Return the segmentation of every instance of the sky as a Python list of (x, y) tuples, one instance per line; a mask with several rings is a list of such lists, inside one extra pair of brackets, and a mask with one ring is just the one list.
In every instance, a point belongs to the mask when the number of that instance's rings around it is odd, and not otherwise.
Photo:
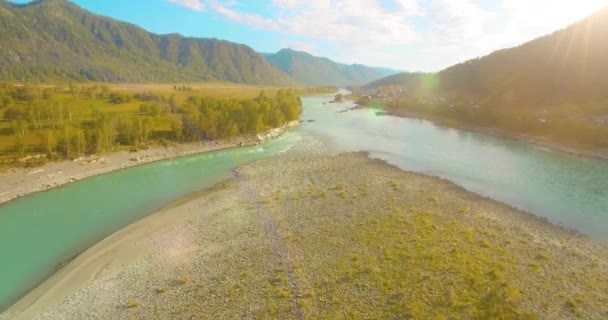
[[(605, 0), (352, 0), (101, 0), (71, 0), (75, 3), (93, 12), (136, 24), (155, 33), (179, 33), (186, 36), (217, 38), (245, 44), (260, 52), (275, 52), (283, 48), (291, 48), (345, 63), (358, 63), (410, 71), (439, 71), (451, 65), (488, 54), (498, 49), (515, 46), (543, 35), (551, 33), (588, 16), (607, 5)], [(13, 2), (25, 3), (30, 1), (18, 0)]]

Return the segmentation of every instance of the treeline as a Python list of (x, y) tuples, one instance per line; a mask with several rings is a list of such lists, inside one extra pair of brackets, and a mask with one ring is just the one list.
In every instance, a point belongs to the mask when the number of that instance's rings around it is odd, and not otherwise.
[(97, 154), (123, 148), (136, 149), (152, 144), (222, 139), (244, 134), (251, 134), (282, 125), (289, 121), (297, 120), (302, 110), (302, 105), (298, 96), (302, 90), (282, 89), (273, 96), (268, 96), (262, 91), (256, 98), (243, 100), (229, 100), (204, 97), (191, 97), (181, 104), (176, 102), (175, 96), (165, 96), (147, 92), (133, 94), (115, 92), (104, 86), (77, 87), (73, 86), (47, 88), (24, 85), (18, 86), (4, 84), (0, 86), (0, 151), (6, 156), (33, 153), (45, 153), (50, 158), (74, 158), (89, 154)]
[(403, 110), (420, 117), (437, 120), (448, 125), (459, 127), (467, 127), (471, 126), (501, 129), (513, 133), (546, 138), (555, 142), (569, 145), (596, 148), (608, 148), (608, 117), (603, 116), (602, 104), (580, 106), (570, 105), (555, 106), (547, 109), (511, 108), (494, 107), (490, 104), (484, 103), (474, 103), (463, 100), (451, 100), (441, 101), (437, 99), (433, 102), (428, 98), (410, 96), (394, 99), (383, 103), (390, 109)]
[(0, 37), (4, 50), (0, 50), (0, 79), (10, 81), (38, 82), (42, 83), (61, 80), (115, 82), (176, 82), (225, 81), (237, 83), (287, 85), (296, 85), (295, 81), (268, 63), (254, 50), (244, 45), (215, 39), (184, 37), (176, 34), (162, 35), (153, 34), (134, 25), (94, 14), (83, 9), (69, 1), (32, 1), (25, 5), (16, 5), (6, 1), (0, 1)]
[(329, 93), (334, 93), (338, 91), (338, 88), (334, 86), (324, 86), (320, 87), (312, 87), (302, 88), (296, 89), (296, 93), (302, 95), (308, 94)]
[[(132, 95), (127, 93), (115, 93), (105, 86), (78, 87), (73, 85), (63, 87), (43, 88), (26, 85), (18, 86), (5, 84), (0, 86), (0, 112), (2, 112), (2, 135), (15, 136), (13, 148), (1, 144), (4, 153), (21, 155), (34, 152), (45, 153), (51, 158), (72, 158), (88, 154), (108, 152), (118, 146), (128, 146), (139, 147), (147, 144), (153, 131), (153, 117), (168, 112), (174, 99), (156, 96), (146, 93)], [(107, 104), (141, 103), (140, 108), (146, 112), (135, 113), (127, 112), (109, 113), (97, 107), (83, 105), (83, 103), (103, 102)], [(180, 118), (167, 116), (156, 121), (174, 128), (179, 128)]]
[(302, 110), (302, 104), (295, 90), (283, 89), (278, 91), (275, 97), (268, 97), (262, 91), (255, 99), (239, 100), (219, 100), (207, 97), (198, 98), (192, 97), (188, 99), (181, 109), (183, 116), (185, 138), (189, 140), (203, 139), (207, 140), (222, 139), (244, 134), (253, 134), (267, 129), (281, 126), (287, 122), (297, 120)]

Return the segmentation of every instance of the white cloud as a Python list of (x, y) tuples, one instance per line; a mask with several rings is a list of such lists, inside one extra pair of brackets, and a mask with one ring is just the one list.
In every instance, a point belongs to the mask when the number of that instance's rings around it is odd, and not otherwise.
[(398, 8), (403, 12), (405, 12), (410, 15), (420, 15), (420, 16), (424, 15), (424, 12), (421, 7), (417, 0), (395, 0), (395, 2)]
[(547, 0), (537, 0), (533, 1), (521, 0), (503, 0), (500, 9), (505, 26), (503, 33), (505, 38), (511, 40), (512, 45), (559, 30), (579, 20), (584, 18), (607, 5), (604, 0), (557, 1)]
[[(259, 11), (249, 11), (238, 5), (237, 0), (206, 0), (207, 7), (225, 19), (252, 28), (296, 37), (299, 41), (284, 41), (281, 45), (327, 57), (343, 62), (354, 62), (372, 65), (383, 65), (410, 70), (437, 71), (456, 63), (487, 54), (498, 49), (514, 46), (560, 29), (590, 14), (606, 5), (604, 0), (579, 0), (575, 1), (547, 0), (362, 0), (355, 1), (341, 0), (269, 0), (258, 4)], [(201, 1), (169, 0), (183, 4)]]
[(408, 21), (408, 17), (420, 14), (416, 0), (395, 0), (393, 8), (389, 9), (384, 7), (378, 0), (362, 0), (355, 3), (351, 1), (321, 0), (296, 1), (292, 0), (272, 0), (272, 6), (278, 13), (271, 17), (264, 17), (258, 14), (234, 10), (217, 0), (210, 0), (209, 5), (218, 13), (229, 20), (256, 28), (328, 41), (335, 44), (358, 48), (365, 47), (371, 48), (385, 45), (409, 43), (416, 41), (419, 37), (412, 24)]
[(425, 41), (418, 44), (422, 51), (417, 62), (422, 70), (436, 71), (457, 63), (473, 58), (486, 55), (499, 49), (512, 47), (564, 28), (577, 21), (584, 18), (605, 6), (604, 0), (559, 1), (551, 0), (496, 0), (495, 9), (484, 9), (473, 0), (433, 0), (430, 5), (425, 8), (430, 27), (424, 34)]
[(243, 12), (230, 8), (231, 5), (223, 4), (217, 1), (213, 0), (209, 0), (209, 6), (218, 13), (224, 17), (232, 21), (247, 25), (259, 29), (274, 30), (276, 31), (279, 27), (278, 23), (269, 18), (265, 18), (257, 14), (251, 13)]
[(294, 9), (300, 5), (302, 1), (298, 0), (273, 0), (272, 4), (273, 3), (276, 6), (282, 9)]
[(317, 55), (318, 54), (315, 46), (313, 43), (302, 41), (298, 41), (286, 40), (281, 42), (282, 47), (287, 48), (291, 48), (291, 49), (299, 51), (303, 51), (313, 55)]
[(496, 35), (489, 30), (496, 17), (496, 13), (482, 8), (471, 0), (433, 0), (426, 8), (428, 27), (424, 32), (425, 42), (420, 44), (420, 56), (418, 69), (430, 71), (436, 71), (447, 66), (491, 51), (494, 47)]
[(433, 45), (452, 46), (470, 45), (479, 41), (487, 30), (486, 26), (492, 17), (492, 13), (481, 8), (469, 0), (433, 0), (429, 10), (429, 19), (431, 27), (428, 32), (429, 40)]
[(166, 0), (168, 1), (179, 5), (195, 11), (203, 11), (204, 9), (204, 4), (199, 0)]

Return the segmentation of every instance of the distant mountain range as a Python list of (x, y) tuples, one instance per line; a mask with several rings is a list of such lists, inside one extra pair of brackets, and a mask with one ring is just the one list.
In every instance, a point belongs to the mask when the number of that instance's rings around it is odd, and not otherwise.
[(487, 56), (455, 65), (435, 74), (414, 73), (410, 74), (405, 73), (393, 75), (370, 83), (365, 88), (375, 88), (392, 85), (403, 86), (413, 89), (423, 89), (427, 91), (465, 96), (485, 104), (495, 106), (544, 108), (555, 105), (572, 104), (579, 105), (605, 103), (608, 112), (608, 15), (608, 7), (589, 17), (566, 28), (511, 49), (499, 50)]
[(243, 83), (260, 84), (292, 85), (297, 83), (284, 73), (271, 66), (262, 56), (247, 46), (214, 39), (188, 38), (176, 34), (164, 35), (153, 34), (133, 25), (91, 13), (66, 0), (39, 0), (23, 6), (0, 0), (0, 80), (40, 81), (63, 79), (107, 81), (127, 81), (131, 82), (152, 81), (162, 82), (220, 80)]
[(210, 81), (215, 80), (254, 84), (269, 84), (286, 86), (300, 84), (313, 86), (324, 85), (342, 86), (364, 84), (397, 72), (386, 68), (373, 68), (360, 65), (339, 64), (325, 58), (314, 57), (306, 53), (286, 49), (274, 54), (260, 54), (245, 45), (214, 39), (184, 37), (178, 34), (160, 35), (149, 32), (135, 25), (91, 13), (66, 0), (40, 0), (22, 5), (0, 0), (0, 80), (36, 81), (75, 80), (142, 82), (146, 81), (159, 82)]
[(370, 67), (358, 64), (349, 65), (335, 62), (327, 58), (317, 57), (305, 52), (297, 51), (290, 49), (284, 49), (274, 54), (266, 53), (263, 54), (267, 61), (302, 84), (314, 86), (327, 85), (343, 86), (362, 85), (383, 77), (400, 72), (389, 68)]

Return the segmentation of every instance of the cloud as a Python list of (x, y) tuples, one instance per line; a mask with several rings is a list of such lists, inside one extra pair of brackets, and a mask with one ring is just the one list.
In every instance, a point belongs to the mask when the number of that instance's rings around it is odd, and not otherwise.
[(231, 21), (236, 22), (250, 26), (259, 29), (278, 31), (280, 27), (277, 22), (271, 19), (265, 18), (257, 14), (253, 13), (242, 12), (231, 8), (232, 3), (228, 4), (221, 4), (220, 2), (213, 0), (209, 0), (209, 6), (218, 13), (225, 18)]
[(286, 40), (281, 42), (281, 45), (286, 48), (290, 48), (294, 50), (307, 52), (308, 53), (313, 55), (317, 55), (316, 47), (313, 43), (302, 41), (298, 41)]
[(512, 45), (520, 43), (533, 37), (537, 37), (563, 28), (603, 8), (606, 4), (604, 0), (563, 1), (541, 0), (530, 1), (524, 0), (503, 0), (499, 9), (503, 14), (502, 19), (505, 26), (503, 33), (507, 39), (511, 39)]
[(487, 25), (493, 17), (492, 12), (484, 10), (469, 0), (433, 0), (429, 10), (429, 16), (430, 28), (427, 33), (428, 39), (432, 45), (454, 46), (470, 45), (479, 42), (487, 30)]
[(431, 0), (429, 5), (424, 8), (430, 29), (423, 31), (425, 41), (419, 44), (421, 52), (417, 61), (421, 69), (436, 71), (454, 64), (473, 58), (486, 55), (496, 50), (515, 46), (561, 29), (591, 14), (605, 5), (604, 0), (586, 0), (577, 2), (567, 1), (541, 0), (497, 0), (491, 9), (482, 8), (480, 0)]
[[(511, 47), (563, 28), (605, 6), (604, 0), (559, 1), (549, 0), (362, 0), (355, 1), (339, 0), (272, 0), (258, 1), (254, 7), (243, 0), (205, 0), (207, 8), (224, 19), (249, 28), (273, 32), (299, 41), (282, 41), (281, 45), (326, 56), (338, 61), (364, 63), (370, 65), (385, 65), (410, 70), (437, 71), (456, 63), (487, 54), (502, 48)], [(182, 3), (191, 1), (168, 0)]]
[[(375, 47), (391, 44), (398, 44), (409, 43), (417, 40), (420, 36), (408, 18), (421, 13), (416, 0), (397, 0), (381, 2), (377, 0), (363, 0), (353, 3), (349, 1), (321, 0), (296, 1), (292, 0), (272, 0), (271, 5), (272, 16), (263, 16), (256, 13), (236, 10), (217, 0), (210, 0), (209, 5), (212, 9), (225, 18), (236, 23), (244, 24), (254, 28), (323, 40), (339, 45), (347, 45), (352, 48)], [(388, 2), (391, 6), (385, 6), (383, 2)]]
[(176, 4), (187, 8), (196, 11), (203, 11), (204, 9), (204, 4), (199, 0), (167, 0), (168, 2)]

